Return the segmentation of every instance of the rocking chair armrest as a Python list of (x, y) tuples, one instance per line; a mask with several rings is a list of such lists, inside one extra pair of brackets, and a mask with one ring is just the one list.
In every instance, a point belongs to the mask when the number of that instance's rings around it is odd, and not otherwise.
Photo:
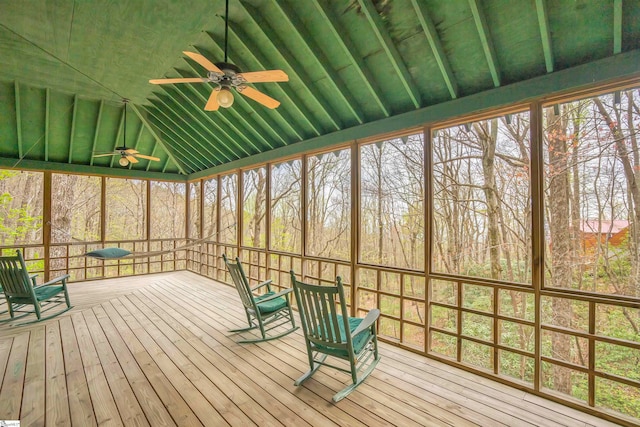
[(294, 288), (288, 288), (261, 300), (257, 302), (258, 304), (275, 299), (286, 295), (292, 292)]
[(354, 337), (372, 326), (376, 322), (380, 315), (380, 309), (373, 309), (369, 311), (369, 312), (360, 324), (351, 334), (352, 337)]
[(260, 288), (267, 285), (268, 291), (271, 291), (270, 284), (271, 286), (272, 280), (270, 279), (268, 280), (263, 282), (251, 288), (251, 291), (253, 291)]
[(34, 288), (35, 286), (36, 288), (36, 279), (38, 275), (37, 273), (35, 274), (29, 274), (29, 277), (32, 282)]
[(69, 274), (65, 274), (65, 275), (58, 277), (47, 282), (39, 286), (36, 287), (40, 288), (41, 287), (50, 285), (61, 282), (66, 281), (70, 276)]

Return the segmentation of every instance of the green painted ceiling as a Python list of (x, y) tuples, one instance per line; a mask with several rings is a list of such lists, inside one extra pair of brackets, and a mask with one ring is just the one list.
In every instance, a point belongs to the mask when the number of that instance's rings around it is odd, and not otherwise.
[[(254, 87), (283, 103), (273, 111), (236, 93), (234, 106), (211, 113), (202, 110), (213, 87), (209, 83), (154, 86), (147, 81), (153, 78), (206, 76), (205, 69), (183, 55), (181, 51), (197, 51), (216, 63), (224, 59), (224, 0), (74, 0), (0, 0), (0, 165), (135, 176), (203, 176), (212, 168), (250, 157), (269, 158), (271, 150), (326, 138), (337, 141), (354, 129), (384, 129), (383, 124), (410, 113), (532, 79), (640, 49), (640, 1), (629, 0), (230, 0), (228, 59), (244, 71), (283, 69), (290, 77), (289, 83), (255, 83)], [(124, 142), (144, 154), (160, 157), (160, 162), (143, 161), (124, 170), (114, 157), (92, 158), (93, 153), (109, 152)], [(124, 136), (123, 98), (130, 99)]]

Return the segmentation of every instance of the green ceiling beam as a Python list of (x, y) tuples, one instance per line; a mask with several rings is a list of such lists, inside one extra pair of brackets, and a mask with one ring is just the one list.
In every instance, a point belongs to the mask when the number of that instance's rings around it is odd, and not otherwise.
[[(182, 182), (187, 180), (186, 174), (180, 175), (173, 173), (166, 173), (152, 172), (140, 170), (132, 170), (125, 168), (115, 168), (63, 163), (50, 162), (24, 159), (19, 164), (19, 170), (26, 170), (63, 172), (92, 175), (97, 176), (106, 176), (130, 178), (143, 179), (151, 179), (175, 181)], [(0, 168), (15, 168), (16, 159), (0, 157)]]
[[(301, 97), (296, 94), (291, 87), (291, 83), (283, 82), (285, 83), (276, 83), (272, 84), (273, 92), (280, 93), (281, 96), (274, 96), (283, 104), (274, 110), (281, 114), (280, 108), (285, 107), (285, 109), (295, 110), (296, 117), (307, 124), (315, 135), (319, 135), (324, 132), (314, 114), (307, 108)], [(267, 59), (262, 55), (258, 58), (256, 52), (260, 52), (259, 48), (253, 44), (248, 44), (247, 40), (251, 37), (242, 32), (238, 34), (231, 29), (230, 34), (236, 37), (236, 43), (243, 45), (246, 50), (250, 53), (254, 63), (259, 65), (256, 67), (251, 67), (246, 71), (256, 71), (264, 69), (269, 69), (274, 67), (267, 65)], [(288, 64), (287, 67), (282, 67), (289, 75), (293, 74), (299, 78), (299, 75), (293, 67)], [(318, 103), (318, 101), (313, 93), (309, 99)], [(308, 90), (305, 81), (301, 84)]]
[(328, 26), (338, 44), (347, 58), (349, 63), (353, 65), (354, 69), (359, 76), (363, 86), (367, 88), (376, 105), (378, 106), (385, 117), (390, 117), (390, 112), (387, 106), (387, 102), (379, 95), (382, 93), (373, 76), (362, 57), (356, 54), (357, 51), (351, 40), (343, 36), (344, 31), (339, 30), (336, 25), (339, 21), (333, 12), (328, 7), (318, 0), (311, 0), (315, 8), (320, 15), (324, 24)]
[[(199, 116), (194, 115), (194, 111), (204, 111), (201, 106), (196, 105), (184, 92), (187, 88), (184, 87), (184, 85), (180, 86), (177, 85), (172, 88), (178, 95), (192, 107), (191, 109), (187, 108), (180, 103), (179, 105), (183, 108), (185, 114), (189, 116), (191, 122), (200, 125), (206, 135), (203, 135), (203, 139), (208, 142), (214, 140), (214, 142), (209, 145), (218, 153), (214, 157), (219, 163), (223, 163), (227, 161), (231, 161), (231, 157), (220, 149), (215, 142), (216, 141), (222, 145), (222, 140), (206, 126), (202, 122), (203, 117), (208, 118), (207, 114), (202, 114)], [(240, 157), (234, 154), (235, 158)], [(217, 127), (217, 124), (213, 123), (212, 124)]]
[(318, 46), (314, 39), (294, 11), (281, 0), (274, 1), (274, 3), (292, 27), (299, 39), (307, 49), (311, 58), (315, 59), (317, 69), (322, 71), (328, 83), (333, 89), (333, 94), (336, 94), (339, 99), (359, 124), (364, 123), (364, 116), (362, 111), (346, 86), (339, 77), (338, 73), (329, 68), (330, 61)]
[[(227, 141), (234, 143), (232, 144), (247, 155), (251, 155), (251, 153), (246, 150), (245, 146), (239, 143), (238, 140), (243, 139), (247, 145), (251, 146), (256, 152), (262, 151), (242, 132), (238, 130), (236, 126), (227, 118), (225, 114), (227, 110), (221, 107), (217, 110), (219, 111), (211, 112), (204, 111), (204, 107), (212, 91), (216, 86), (213, 84), (206, 84), (204, 85), (199, 84), (195, 85), (191, 85), (195, 92), (204, 98), (202, 105), (198, 107), (198, 110), (203, 111), (203, 115), (209, 114), (213, 115), (227, 126), (228, 129), (235, 133), (235, 137), (229, 136), (227, 131)], [(193, 67), (193, 63), (189, 60), (187, 62), (194, 72), (198, 75), (198, 71)], [(201, 94), (205, 87), (208, 88), (205, 95)], [(206, 53), (199, 52), (205, 56), (211, 56)], [(234, 96), (234, 102), (236, 98), (240, 98), (242, 96)], [(237, 155), (234, 151), (235, 156), (241, 157), (241, 155)]]
[[(118, 127), (118, 131), (116, 135), (112, 150), (114, 152), (116, 151), (116, 147), (118, 147), (119, 146), (120, 136), (124, 134), (124, 130), (125, 112), (123, 107), (121, 114), (120, 115), (120, 119)], [(115, 159), (119, 156), (112, 156), (111, 159), (110, 163), (110, 167), (113, 168), (115, 163)]]
[[(202, 170), (203, 168), (210, 167), (205, 162), (201, 160), (202, 155), (198, 156), (197, 150), (191, 141), (182, 135), (186, 134), (193, 140), (193, 136), (189, 134), (172, 118), (168, 114), (164, 109), (154, 105), (155, 109), (146, 108), (146, 111), (162, 124), (167, 130), (171, 130), (182, 142), (182, 144), (173, 145), (176, 154), (180, 148), (181, 158), (182, 162), (189, 162), (195, 170)], [(162, 104), (168, 109), (170, 108), (164, 103)], [(156, 113), (160, 113), (164, 117), (162, 117)], [(159, 102), (163, 102), (162, 101), (159, 97)], [(166, 123), (168, 119), (170, 123)], [(167, 133), (165, 130), (165, 136)]]
[(613, 27), (614, 31), (613, 53), (618, 54), (622, 52), (622, 0), (614, 0), (614, 18)]
[(19, 85), (18, 81), (15, 81), (14, 87), (15, 99), (16, 123), (17, 138), (18, 154), (18, 158), (21, 159), (23, 158), (23, 145), (22, 128), (21, 109)]
[(371, 0), (358, 0), (362, 10), (366, 16), (379, 42), (389, 59), (393, 67), (401, 81), (414, 106), (418, 109), (421, 105), (421, 96), (419, 91), (401, 56), (394, 43), (384, 26), (384, 24)]
[[(260, 122), (265, 130), (270, 131), (272, 136), (276, 139), (280, 140), (281, 144), (286, 145), (288, 140), (283, 139), (284, 131), (270, 115), (272, 113), (280, 117), (280, 121), (286, 124), (294, 134), (298, 135), (298, 138), (301, 139), (301, 137), (288, 121), (284, 119), (278, 111), (272, 111), (255, 102), (248, 100), (245, 96), (240, 96), (233, 102), (239, 102), (242, 107), (248, 114), (239, 114), (236, 108), (231, 109), (236, 115), (241, 117), (250, 116)], [(222, 56), (223, 51), (209, 34), (212, 45), (216, 47)], [(262, 134), (253, 125), (252, 128), (257, 133)], [(274, 145), (274, 149), (276, 144), (269, 144)]]
[(68, 163), (72, 163), (73, 149), (74, 146), (75, 132), (78, 104), (78, 95), (74, 95), (72, 117), (69, 144)]
[(162, 96), (157, 95), (157, 98), (171, 111), (179, 118), (184, 125), (188, 127), (199, 136), (195, 137), (191, 134), (181, 125), (177, 125), (184, 133), (188, 133), (192, 138), (194, 145), (191, 145), (192, 147), (200, 157), (209, 158), (211, 157), (218, 164), (223, 163), (219, 155), (215, 154), (206, 147), (202, 142), (203, 141), (208, 142), (209, 138), (201, 133), (198, 129), (196, 129), (194, 124), (199, 122), (195, 120), (190, 120), (185, 116), (189, 115), (188, 109), (187, 109), (177, 100), (173, 96), (169, 91), (169, 88), (165, 88), (165, 93), (177, 106), (181, 108), (181, 112), (177, 112)]
[[(236, 150), (242, 150), (244, 153), (244, 149), (235, 142), (235, 139), (231, 138), (224, 128), (220, 126), (217, 122), (212, 119), (211, 114), (203, 110), (206, 100), (194, 85), (183, 85), (173, 88), (193, 107), (190, 111), (198, 111), (198, 117), (191, 115), (198, 123), (207, 122), (202, 125), (207, 131), (210, 136), (209, 140), (214, 140), (213, 147), (228, 161), (235, 159), (242, 157)], [(197, 97), (202, 103), (196, 103), (191, 96)], [(229, 141), (234, 144), (230, 148), (224, 141)], [(227, 150), (224, 151), (216, 145), (216, 141), (220, 146)], [(205, 126), (208, 123), (211, 127)], [(219, 136), (224, 135), (225, 139)]]
[[(150, 155), (155, 157), (157, 155), (155, 154), (158, 146), (157, 142), (155, 142), (151, 153)], [(147, 171), (149, 171), (149, 169), (152, 163), (153, 162), (149, 161), (145, 169)]]
[(469, 5), (475, 22), (478, 33), (485, 55), (495, 87), (501, 86), (500, 73), (494, 47), (492, 42), (489, 38), (489, 29), (484, 12), (481, 9), (478, 0), (468, 0)]
[(637, 65), (640, 61), (640, 50), (636, 50), (586, 64), (548, 74), (525, 81), (496, 88), (472, 95), (372, 122), (322, 136), (239, 160), (207, 170), (195, 173), (189, 176), (189, 180), (204, 178), (209, 176), (301, 154), (313, 150), (323, 149), (355, 140), (416, 127), (474, 113), (503, 107), (549, 96), (591, 87), (603, 83), (621, 79), (640, 78), (640, 72)]
[(162, 138), (160, 138), (144, 116), (139, 111), (135, 104), (131, 103), (131, 107), (143, 124), (155, 139), (158, 144), (159, 144), (181, 173), (187, 175), (180, 163), (176, 159), (169, 147), (164, 144)]
[(197, 156), (193, 157), (189, 149), (192, 148), (191, 144), (183, 135), (179, 133), (175, 126), (168, 124), (167, 121), (173, 122), (162, 109), (154, 105), (153, 108), (147, 106), (145, 109), (150, 116), (154, 121), (156, 127), (163, 132), (163, 141), (169, 138), (170, 145), (172, 146), (175, 153), (174, 156), (179, 156), (182, 164), (186, 167), (188, 167), (193, 171), (201, 170), (207, 167), (207, 164), (200, 160)]
[[(306, 99), (313, 101), (321, 110), (336, 130), (342, 129), (344, 125), (336, 112), (326, 101), (323, 95), (313, 83), (313, 81), (303, 67), (286, 46), (280, 35), (281, 31), (274, 31), (267, 21), (262, 18), (262, 14), (257, 10), (252, 7), (240, 2), (243, 7), (253, 22), (261, 32), (272, 45), (279, 56), (284, 62), (290, 78), (294, 77), (301, 83), (303, 88), (312, 96)], [(240, 33), (240, 39), (250, 50), (255, 57), (255, 52), (261, 51), (254, 45), (250, 46), (247, 42), (251, 38), (241, 29), (235, 30)], [(281, 83), (286, 88), (287, 83)]]
[(49, 143), (50, 121), (50, 101), (51, 95), (50, 90), (48, 87), (45, 91), (45, 124), (44, 145), (45, 143), (44, 150), (44, 160), (48, 162), (49, 148)]
[(90, 164), (92, 166), (94, 161), (94, 157), (97, 144), (99, 138), (98, 138), (101, 125), (103, 110), (104, 112), (104, 100), (101, 100), (100, 102), (98, 114), (96, 122), (94, 136), (92, 146)]
[[(145, 127), (141, 124), (140, 128), (138, 130), (135, 141), (133, 147), (133, 149), (137, 151), (144, 128)], [(133, 169), (133, 163), (130, 163), (128, 166), (129, 169)], [(147, 166), (152, 162), (151, 160), (147, 160), (148, 163)]]
[(553, 50), (552, 49), (550, 32), (546, 7), (546, 0), (537, 0), (535, 1), (541, 38), (547, 74), (553, 72), (554, 68)]
[(452, 99), (458, 98), (459, 94), (458, 85), (443, 47), (435, 26), (428, 12), (424, 3), (417, 0), (411, 0), (413, 6), (422, 28), (426, 36), (431, 49)]

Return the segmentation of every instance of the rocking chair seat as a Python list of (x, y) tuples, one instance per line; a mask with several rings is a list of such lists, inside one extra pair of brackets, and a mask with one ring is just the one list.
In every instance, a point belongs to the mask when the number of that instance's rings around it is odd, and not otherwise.
[(283, 308), (287, 306), (287, 301), (282, 297), (275, 298), (267, 301), (259, 302), (270, 297), (276, 293), (272, 291), (262, 295), (255, 297), (258, 309), (261, 314), (268, 314), (274, 312)]
[[(353, 350), (356, 355), (360, 353), (370, 339), (370, 334), (366, 330), (353, 337)], [(347, 349), (338, 349), (334, 347), (329, 347), (318, 343), (314, 345), (318, 350), (322, 350), (323, 353), (327, 353), (334, 356), (348, 358), (348, 353)], [(362, 318), (356, 318), (348, 317), (348, 321), (350, 332), (351, 334), (361, 324), (364, 319)], [(336, 315), (340, 334), (340, 339), (342, 342), (346, 342), (346, 334), (344, 328), (344, 323), (341, 315)]]
[[(64, 291), (63, 286), (48, 286), (34, 287), (34, 292), (37, 300), (41, 302), (46, 301), (50, 299), (54, 296)], [(10, 297), (10, 301), (16, 304), (32, 304), (32, 299), (27, 297)]]

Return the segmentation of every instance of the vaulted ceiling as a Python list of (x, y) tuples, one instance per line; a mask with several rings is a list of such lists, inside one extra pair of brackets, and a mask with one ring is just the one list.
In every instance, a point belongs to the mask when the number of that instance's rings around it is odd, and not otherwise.
[[(228, 61), (245, 71), (283, 69), (291, 79), (285, 83), (256, 83), (253, 87), (282, 102), (277, 109), (269, 109), (236, 92), (234, 106), (209, 112), (203, 109), (214, 86), (209, 82), (155, 86), (149, 79), (206, 76), (206, 69), (181, 52), (197, 52), (216, 64), (224, 59), (224, 0), (118, 0), (108, 1), (64, 0), (0, 0), (0, 166), (37, 168), (88, 173), (177, 178), (201, 177), (226, 165), (240, 164), (294, 152), (292, 148), (328, 145), (432, 119), (432, 110), (439, 106), (455, 113), (456, 102), (492, 94), (497, 103), (518, 100), (518, 90), (540, 84), (543, 90), (561, 90), (563, 82), (589, 79), (589, 74), (604, 68), (623, 75), (638, 73), (640, 41), (640, 2), (633, 0), (233, 0), (229, 1)], [(116, 157), (92, 157), (96, 154), (111, 152), (124, 144), (161, 161), (144, 160), (123, 168)], [(130, 99), (125, 120), (123, 98)], [(559, 74), (563, 79), (538, 79)]]

